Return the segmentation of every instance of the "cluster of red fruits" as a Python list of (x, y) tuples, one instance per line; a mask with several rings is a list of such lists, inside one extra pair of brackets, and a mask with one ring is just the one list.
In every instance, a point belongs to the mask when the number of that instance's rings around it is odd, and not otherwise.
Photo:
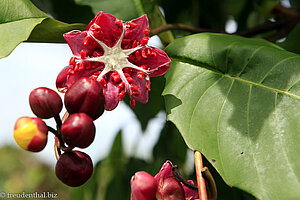
[(177, 166), (172, 164), (170, 161), (166, 161), (159, 171), (154, 177), (148, 173), (143, 171), (137, 172), (131, 179), (131, 200), (195, 200), (199, 199), (199, 197), (197, 189), (197, 185), (196, 181), (190, 180), (186, 181), (181, 177), (178, 176)]
[[(40, 87), (33, 90), (30, 94), (29, 101), (32, 112), (37, 116), (37, 118), (25, 117), (21, 117), (16, 121), (14, 129), (14, 138), (16, 142), (22, 149), (34, 152), (38, 152), (44, 149), (47, 143), (47, 139), (48, 131), (52, 132), (55, 136), (56, 146), (59, 157), (55, 169), (56, 176), (65, 184), (71, 186), (79, 186), (86, 182), (92, 174), (93, 170), (93, 164), (91, 159), (87, 154), (80, 151), (73, 150), (74, 147), (85, 148), (89, 146), (93, 141), (95, 137), (95, 126), (93, 121), (100, 117), (104, 111), (104, 99), (102, 87), (96, 80), (89, 78), (82, 78), (72, 85), (66, 93), (64, 97), (64, 104), (69, 115), (65, 121), (62, 121), (59, 115), (63, 107), (62, 99), (56, 92), (48, 88)], [(48, 126), (42, 119), (49, 119), (54, 118), (57, 125), (56, 129)], [(64, 154), (60, 154), (61, 150), (63, 150)]]

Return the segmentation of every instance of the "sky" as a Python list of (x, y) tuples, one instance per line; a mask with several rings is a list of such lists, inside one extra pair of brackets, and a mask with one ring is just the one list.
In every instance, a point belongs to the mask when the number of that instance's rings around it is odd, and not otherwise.
[[(9, 144), (17, 147), (13, 138), (13, 129), (15, 121), (20, 117), (24, 116), (35, 117), (30, 108), (28, 99), (31, 91), (38, 87), (47, 87), (57, 91), (55, 85), (55, 81), (58, 74), (63, 67), (67, 65), (72, 54), (67, 44), (29, 43), (21, 43), (9, 56), (0, 60), (0, 68), (2, 71), (0, 74), (1, 96), (0, 101), (0, 147)], [(123, 131), (123, 143), (127, 154), (133, 154), (137, 152), (136, 156), (147, 160), (151, 159), (151, 152), (153, 147), (157, 141), (161, 130), (166, 120), (166, 114), (162, 112), (157, 115), (154, 119), (150, 121), (145, 133), (143, 135), (139, 123), (131, 109), (125, 103), (120, 102), (119, 106), (113, 111), (105, 111), (103, 115), (95, 121), (96, 129), (96, 136), (94, 142), (87, 148), (82, 150), (90, 155), (94, 163), (106, 157), (117, 133), (121, 128)], [(53, 149), (54, 141), (54, 136), (49, 131), (47, 147), (41, 152), (37, 153), (29, 152), (45, 163), (52, 165), (56, 162)], [(149, 41), (152, 46), (160, 47), (161, 44), (154, 38)], [(56, 127), (54, 119), (44, 120), (50, 127)], [(66, 112), (63, 109), (61, 116)]]

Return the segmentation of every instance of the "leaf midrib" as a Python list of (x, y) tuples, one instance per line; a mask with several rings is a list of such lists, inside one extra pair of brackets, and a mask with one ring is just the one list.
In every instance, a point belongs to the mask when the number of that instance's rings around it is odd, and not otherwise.
[(201, 63), (201, 62), (189, 59), (184, 58), (180, 57), (182, 58), (171, 57), (171, 60), (177, 62), (185, 63), (187, 64), (199, 66), (204, 66), (200, 68), (205, 68), (205, 69), (224, 77), (234, 80), (235, 80), (251, 85), (266, 89), (272, 91), (276, 93), (280, 93), (291, 97), (296, 99), (300, 100), (300, 96), (296, 95), (285, 90), (282, 90), (264, 85), (260, 83), (258, 83), (251, 81), (243, 79), (242, 78), (226, 74), (223, 73), (205, 63)]

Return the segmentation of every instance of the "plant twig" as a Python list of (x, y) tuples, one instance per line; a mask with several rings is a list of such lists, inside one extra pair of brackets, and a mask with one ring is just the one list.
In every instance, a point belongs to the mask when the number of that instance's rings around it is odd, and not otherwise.
[(198, 187), (195, 185), (187, 181), (180, 173), (178, 169), (178, 166), (176, 165), (171, 165), (172, 167), (173, 174), (176, 179), (177, 179), (182, 183), (189, 188), (193, 190), (198, 190)]
[(58, 133), (57, 130), (56, 130), (53, 128), (49, 126), (47, 126), (48, 130), (49, 131), (55, 135), (57, 137), (58, 137)]
[[(272, 40), (279, 39), (286, 36), (296, 25), (300, 23), (300, 13), (298, 10), (284, 7), (280, 4), (276, 4), (271, 12), (276, 16), (277, 21), (264, 23), (255, 27), (244, 30), (237, 32), (231, 34), (238, 35), (247, 37), (251, 37), (267, 32), (274, 30), (278, 30), (275, 34), (264, 39)], [(201, 28), (192, 26), (191, 25), (183, 24), (177, 23), (179, 24), (168, 24), (162, 25), (151, 30), (150, 36), (156, 35), (165, 31), (172, 30), (181, 30), (193, 33), (211, 32), (216, 33), (226, 33), (224, 30), (206, 29)]]
[(287, 24), (291, 20), (283, 19), (285, 20), (281, 20), (274, 22), (268, 22), (246, 30), (233, 33), (234, 35), (238, 35), (247, 37), (251, 37), (262, 33), (277, 29), (281, 28)]
[[(56, 133), (54, 134), (58, 140), (59, 141), (55, 141), (54, 146), (54, 151), (56, 159), (58, 160), (61, 154), (61, 150), (65, 151), (66, 152), (71, 151), (74, 147), (70, 145), (69, 146), (65, 146), (64, 142), (61, 135), (60, 130), (62, 125), (66, 120), (69, 116), (69, 114), (70, 113), (66, 112), (61, 120), (59, 116), (54, 117), (57, 124), (57, 131), (52, 128), (50, 127), (52, 129), (53, 129), (51, 132), (54, 130)], [(49, 130), (49, 126), (48, 128)]]
[(194, 153), (195, 161), (195, 166), (197, 178), (198, 189), (199, 199), (202, 200), (207, 200), (206, 182), (205, 181), (204, 177), (202, 176), (203, 166), (202, 156), (200, 152), (199, 151), (195, 151)]
[(62, 124), (62, 122), (59, 116), (59, 115), (55, 116), (54, 117), (55, 121), (57, 125), (57, 127), (59, 127), (60, 128)]
[(291, 8), (287, 8), (283, 6), (280, 3), (275, 6), (274, 7), (271, 12), (274, 14), (278, 16), (279, 15), (283, 15), (285, 18), (296, 19), (296, 20), (300, 18), (300, 14), (299, 10)]
[(208, 168), (207, 167), (203, 167), (203, 168), (202, 172), (204, 177), (208, 184), (210, 195), (210, 200), (216, 200), (217, 198), (217, 189), (216, 184)]
[(156, 35), (163, 32), (170, 30), (182, 30), (187, 31), (193, 33), (209, 32), (222, 33), (226, 33), (223, 31), (212, 29), (204, 29), (200, 28), (185, 24), (181, 24), (179, 23), (177, 24), (168, 24), (162, 25), (151, 30), (150, 35), (151, 36)]
[[(247, 37), (251, 37), (259, 34), (284, 27), (285, 27), (293, 21), (294, 20), (284, 19), (283, 20), (279, 20), (275, 22), (268, 22), (264, 24), (259, 25), (255, 27), (241, 31), (233, 33), (231, 34), (235, 35), (238, 35)], [(172, 30), (182, 30), (187, 31), (193, 33), (212, 32), (215, 33), (227, 33), (224, 31), (212, 29), (204, 29), (184, 24), (167, 24), (158, 27), (151, 30), (150, 35), (151, 36), (156, 35), (165, 31)]]

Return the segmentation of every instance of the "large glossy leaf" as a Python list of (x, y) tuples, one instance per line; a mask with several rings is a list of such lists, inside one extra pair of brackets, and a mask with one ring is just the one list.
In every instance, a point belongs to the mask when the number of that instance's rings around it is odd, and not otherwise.
[[(0, 58), (2, 58), (9, 55), (14, 48), (20, 43), (27, 40), (33, 31), (32, 40), (32, 41), (55, 42), (62, 42), (63, 40), (62, 33), (69, 31), (73, 29), (81, 29), (85, 27), (81, 24), (67, 24), (54, 20), (38, 9), (28, 0), (1, 0), (0, 3)], [(38, 26), (38, 30), (34, 31), (33, 30)]]
[(168, 119), (175, 123), (190, 149), (200, 150), (219, 172), (227, 184), (243, 189), (260, 199), (300, 199), (300, 145), (300, 56), (286, 51), (277, 46), (260, 39), (249, 39), (236, 36), (206, 33), (194, 35), (176, 40), (165, 49), (173, 61), (166, 77), (166, 86), (164, 92), (168, 114)]

